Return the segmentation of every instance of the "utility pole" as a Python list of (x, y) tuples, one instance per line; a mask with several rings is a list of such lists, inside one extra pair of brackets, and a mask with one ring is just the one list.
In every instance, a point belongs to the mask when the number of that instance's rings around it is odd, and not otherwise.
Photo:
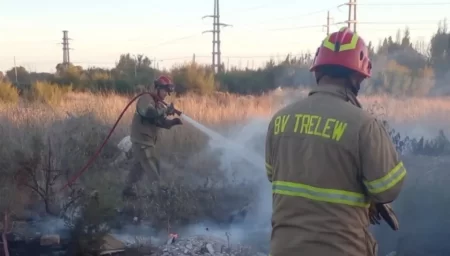
[(135, 60), (134, 63), (134, 77), (136, 80), (137, 76), (137, 71), (138, 59), (136, 55), (135, 54), (131, 55), (133, 56)]
[(206, 18), (207, 17), (213, 18), (213, 29), (211, 30), (204, 31), (201, 33), (213, 33), (212, 48), (212, 67), (215, 73), (219, 73), (223, 71), (223, 68), (221, 60), (221, 38), (220, 40), (221, 27), (224, 27), (233, 26), (228, 24), (222, 23), (220, 21), (220, 15), (219, 0), (214, 0), (214, 14), (212, 15), (203, 16), (202, 19)]
[(331, 22), (332, 19), (330, 15), (330, 11), (328, 11), (327, 14), (327, 20), (326, 25), (323, 26), (326, 28), (326, 34), (328, 35), (330, 34), (330, 30)]
[(358, 32), (356, 31), (357, 27), (357, 14), (356, 12), (357, 0), (347, 0), (350, 2), (347, 2), (338, 6), (339, 7), (343, 6), (348, 5), (348, 19), (342, 22), (334, 23), (337, 24), (341, 24), (346, 23), (348, 28), (351, 28), (352, 23), (353, 25), (353, 32)]
[(67, 68), (70, 63), (70, 52), (71, 48), (69, 46), (69, 40), (71, 40), (68, 36), (68, 31), (66, 30), (64, 30), (63, 33), (62, 43), (63, 47), (63, 63), (62, 61), (63, 66)]
[(353, 30), (356, 34), (357, 30), (357, 0), (353, 0)]
[(14, 68), (15, 76), (15, 80), (16, 86), (18, 83), (18, 77), (17, 70), (16, 59), (14, 55)]

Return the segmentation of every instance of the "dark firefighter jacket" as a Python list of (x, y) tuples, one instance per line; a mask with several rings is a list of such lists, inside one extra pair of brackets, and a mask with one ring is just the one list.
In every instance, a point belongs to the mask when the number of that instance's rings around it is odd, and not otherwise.
[(166, 109), (163, 103), (159, 102), (156, 97), (148, 94), (143, 94), (145, 95), (140, 96), (136, 104), (136, 111), (132, 119), (131, 132), (130, 138), (133, 143), (136, 143), (154, 147), (156, 143), (157, 138), (160, 131), (160, 127), (157, 122), (161, 122), (166, 118), (164, 114)]

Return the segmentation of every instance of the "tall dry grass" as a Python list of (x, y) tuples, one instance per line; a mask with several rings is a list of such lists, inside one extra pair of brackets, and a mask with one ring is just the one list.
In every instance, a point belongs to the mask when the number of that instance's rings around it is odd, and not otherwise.
[[(40, 89), (40, 101), (0, 101), (0, 116), (10, 122), (15, 128), (25, 123), (38, 126), (64, 119), (71, 115), (77, 116), (89, 113), (93, 115), (105, 124), (112, 125), (131, 98), (113, 94), (97, 94), (64, 92), (63, 94), (47, 88), (48, 90)], [(256, 117), (269, 117), (284, 104), (287, 97), (290, 101), (294, 97), (301, 98), (306, 95), (303, 91), (299, 92), (287, 91), (282, 94), (278, 93), (267, 94), (262, 96), (239, 96), (223, 93), (218, 93), (207, 96), (189, 95), (179, 98), (169, 98), (167, 102), (174, 102), (175, 106), (193, 119), (210, 126), (220, 129)], [(394, 98), (384, 95), (379, 96), (361, 96), (360, 99), (364, 107), (373, 109), (389, 121), (400, 122), (409, 122), (417, 120), (431, 118), (442, 120), (450, 120), (450, 97), (430, 98)], [(131, 120), (134, 110), (133, 104), (123, 117), (118, 129), (124, 134), (128, 133)], [(190, 137), (191, 129), (184, 129), (177, 127), (173, 133), (178, 137)], [(40, 83), (36, 88), (43, 88)], [(41, 96), (48, 93), (49, 97)], [(48, 97), (50, 100), (43, 99)]]
[[(42, 91), (46, 91), (54, 100), (49, 101), (43, 100), (31, 101), (27, 100), (0, 102), (0, 164), (4, 170), (14, 171), (16, 167), (12, 163), (17, 161), (17, 151), (29, 158), (37, 153), (31, 146), (35, 138), (40, 138), (46, 143), (52, 144), (56, 167), (71, 173), (78, 171), (103, 140), (130, 98), (114, 94), (99, 94), (64, 92), (54, 92), (52, 88), (41, 87)], [(239, 96), (222, 93), (218, 93), (208, 96), (189, 95), (179, 98), (167, 99), (187, 115), (212, 128), (221, 131), (254, 117), (269, 117), (286, 102), (286, 98), (305, 97), (305, 91), (283, 91), (256, 97), (250, 96)], [(189, 124), (185, 124), (168, 131), (163, 131), (158, 143), (162, 159), (185, 173), (184, 169), (195, 170), (202, 177), (214, 177), (220, 179), (217, 173), (218, 165), (217, 156), (205, 154), (203, 150), (208, 141), (207, 137)], [(413, 98), (395, 99), (388, 96), (375, 96), (367, 97), (361, 96), (361, 101), (366, 108), (371, 108), (388, 120), (398, 122), (411, 122), (432, 117), (443, 120), (450, 120), (450, 98)], [(129, 134), (131, 120), (134, 110), (133, 104), (120, 123), (99, 163), (90, 169), (87, 178), (82, 178), (86, 185), (107, 191), (113, 201), (121, 195), (119, 187), (127, 174), (107, 164), (114, 159), (115, 147), (121, 138)], [(193, 208), (182, 208), (172, 209), (173, 213), (191, 211), (194, 216), (198, 205), (189, 201)], [(210, 192), (200, 195), (182, 193), (192, 199), (211, 194)], [(215, 199), (203, 199), (202, 206), (206, 202), (217, 203)], [(149, 204), (146, 211), (150, 211), (154, 205)], [(129, 165), (120, 168), (129, 169)], [(180, 202), (186, 198), (181, 197)], [(237, 197), (234, 193), (231, 197)], [(447, 126), (450, 121), (446, 121)]]

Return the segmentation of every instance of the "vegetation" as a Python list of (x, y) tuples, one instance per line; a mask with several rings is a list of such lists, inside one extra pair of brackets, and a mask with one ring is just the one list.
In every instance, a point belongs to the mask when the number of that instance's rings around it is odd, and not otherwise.
[[(77, 197), (86, 198), (87, 192), (96, 191), (96, 199), (82, 200), (77, 204), (83, 215), (68, 220), (76, 238), (92, 236), (94, 240), (80, 241), (71, 245), (78, 251), (83, 251), (86, 246), (95, 251), (99, 246), (99, 240), (109, 229), (98, 231), (94, 226), (108, 224), (108, 228), (119, 224), (114, 218), (119, 207), (127, 217), (137, 216), (150, 221), (158, 228), (169, 230), (179, 224), (193, 223), (208, 219), (224, 223), (238, 211), (249, 208), (257, 197), (254, 189), (259, 187), (264, 174), (253, 175), (254, 180), (235, 180), (225, 177), (228, 173), (221, 168), (219, 154), (208, 150), (208, 139), (205, 135), (187, 123), (170, 131), (164, 131), (158, 145), (168, 178), (169, 189), (162, 191), (149, 186), (140, 187), (143, 197), (139, 202), (124, 202), (120, 196), (124, 178), (130, 167), (128, 162), (114, 164), (119, 153), (116, 144), (128, 134), (133, 111), (128, 111), (98, 159), (76, 183), (61, 194), (54, 193), (83, 166), (103, 141), (122, 110), (140, 85), (150, 85), (157, 74), (171, 74), (178, 85), (177, 94), (169, 100), (190, 117), (220, 132), (228, 132), (233, 127), (253, 117), (268, 117), (283, 104), (287, 96), (304, 95), (301, 90), (315, 83), (308, 69), (312, 59), (311, 55), (289, 56), (280, 64), (270, 60), (264, 68), (256, 70), (240, 70), (233, 68), (216, 76), (209, 67), (190, 62), (167, 70), (154, 70), (150, 60), (142, 54), (134, 58), (124, 53), (112, 70), (91, 67), (85, 70), (78, 66), (57, 64), (55, 74), (28, 72), (24, 67), (17, 67), (17, 80), (14, 69), (8, 70), (0, 83), (0, 158), (1, 174), (0, 212), (9, 212), (15, 219), (24, 217), (25, 209), (44, 214), (65, 215)], [(450, 143), (442, 129), (435, 137), (403, 137), (401, 127), (422, 119), (448, 120), (450, 111), (450, 97), (446, 97), (450, 66), (450, 35), (444, 22), (433, 37), (427, 49), (423, 42), (411, 43), (408, 29), (394, 39), (389, 37), (382, 41), (377, 49), (370, 44), (375, 73), (365, 86), (361, 100), (365, 108), (383, 120), (399, 152), (435, 156), (450, 155)], [(231, 176), (243, 171), (241, 166), (233, 172)], [(441, 96), (424, 98), (435, 93)], [(281, 93), (272, 90), (281, 87)]]
[[(188, 91), (205, 94), (218, 91), (242, 94), (260, 94), (279, 87), (288, 87), (292, 88), (305, 87), (314, 84), (314, 79), (308, 69), (313, 59), (313, 55), (306, 53), (299, 56), (287, 55), (284, 61), (276, 64), (272, 59), (262, 68), (256, 70), (232, 68), (215, 76), (209, 67), (192, 62), (176, 66), (169, 70), (156, 70), (151, 60), (143, 55), (133, 56), (129, 54), (122, 54), (114, 68), (109, 70), (96, 67), (91, 67), (84, 69), (80, 66), (57, 64), (55, 74), (30, 72), (23, 67), (12, 68), (6, 72), (5, 79), (13, 82), (21, 91), (29, 89), (35, 81), (46, 81), (63, 87), (68, 86), (75, 91), (113, 91), (117, 93), (134, 93), (137, 89), (137, 85), (150, 85), (157, 74), (171, 74), (174, 78), (178, 85), (178, 93), (182, 94)], [(442, 21), (439, 25), (437, 30), (429, 42), (420, 41), (412, 43), (410, 32), (406, 27), (404, 31), (399, 31), (395, 37), (390, 36), (379, 42), (376, 48), (373, 43), (369, 42), (370, 53), (373, 63), (374, 71), (372, 77), (364, 87), (364, 93), (373, 94), (385, 93), (394, 95), (415, 96), (422, 96), (432, 94), (445, 94), (450, 93), (448, 89), (449, 70), (450, 66), (449, 43), (450, 33), (447, 29), (446, 21)]]

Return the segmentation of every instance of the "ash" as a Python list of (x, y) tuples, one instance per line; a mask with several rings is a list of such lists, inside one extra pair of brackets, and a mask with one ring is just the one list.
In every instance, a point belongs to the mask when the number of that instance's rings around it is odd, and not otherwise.
[(173, 237), (169, 238), (166, 244), (158, 247), (150, 256), (192, 256), (196, 255), (215, 256), (248, 256), (253, 255), (260, 256), (267, 255), (263, 253), (255, 251), (252, 247), (241, 245), (232, 245), (229, 241), (211, 236), (200, 235), (179, 239)]

